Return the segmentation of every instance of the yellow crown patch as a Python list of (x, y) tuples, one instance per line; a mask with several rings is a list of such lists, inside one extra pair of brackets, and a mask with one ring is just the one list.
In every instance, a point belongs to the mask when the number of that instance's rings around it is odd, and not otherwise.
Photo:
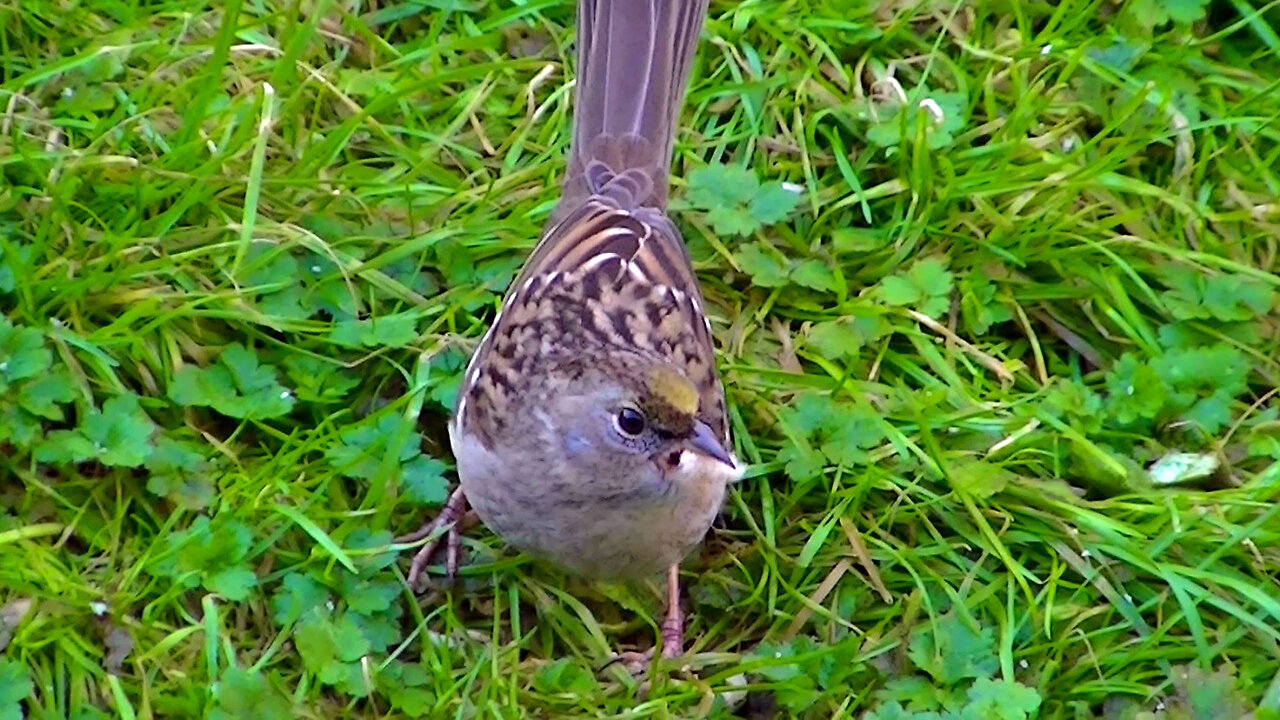
[(682, 414), (692, 416), (698, 412), (699, 398), (696, 387), (687, 379), (670, 368), (659, 366), (651, 371), (648, 378), (648, 388), (653, 397)]

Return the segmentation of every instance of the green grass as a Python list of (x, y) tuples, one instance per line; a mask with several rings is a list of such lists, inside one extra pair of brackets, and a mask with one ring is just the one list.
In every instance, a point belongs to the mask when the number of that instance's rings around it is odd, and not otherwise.
[[(401, 582), (413, 549), (390, 543), (431, 516), (453, 479), (444, 427), (460, 371), (553, 205), (569, 135), (572, 3), (105, 0), (84, 3), (8, 1), (0, 7), (0, 358), (0, 718), (595, 717), (765, 716), (911, 718), (1280, 718), (1280, 405), (1276, 297), (1280, 219), (1280, 7), (1255, 0), (859, 3), (837, 0), (713, 3), (677, 145), (673, 214), (689, 241), (711, 309), (740, 454), (754, 464), (702, 552), (685, 563), (691, 672), (657, 676), (645, 688), (604, 663), (613, 649), (654, 643), (661, 588), (591, 586), (527, 562), (481, 529), (469, 533), (460, 587), (414, 599)], [(784, 221), (741, 216), (685, 183), (695, 169), (727, 163), (804, 190)], [(744, 236), (712, 232), (730, 214)]]

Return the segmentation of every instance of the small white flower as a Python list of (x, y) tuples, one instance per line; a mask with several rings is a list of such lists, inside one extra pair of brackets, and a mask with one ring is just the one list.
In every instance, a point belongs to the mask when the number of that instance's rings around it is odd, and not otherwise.
[(938, 103), (931, 98), (926, 98), (919, 103), (919, 106), (927, 111), (930, 115), (935, 124), (942, 124), (945, 119), (945, 115)]
[(793, 193), (798, 195), (804, 193), (804, 188), (800, 185), (795, 183), (787, 182), (782, 183), (783, 188)]
[(1040, 53), (1043, 56), (1047, 55), (1051, 52), (1052, 48), (1051, 44), (1046, 44), (1041, 48)]
[(885, 78), (883, 82), (887, 84), (898, 100), (899, 102), (906, 103), (907, 101), (907, 95), (898, 80), (891, 75)]

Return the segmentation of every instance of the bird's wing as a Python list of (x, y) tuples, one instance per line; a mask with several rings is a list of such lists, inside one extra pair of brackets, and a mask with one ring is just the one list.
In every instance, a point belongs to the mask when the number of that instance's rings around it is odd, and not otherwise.
[[(723, 392), (715, 367), (710, 325), (704, 311), (704, 302), (683, 241), (674, 224), (661, 212), (644, 209), (625, 209), (607, 196), (595, 195), (548, 230), (506, 296), (502, 309), (472, 359), (461, 387), (457, 422), (479, 430), (489, 429), (505, 415), (500, 408), (517, 400), (518, 380), (557, 354), (592, 347), (612, 347), (636, 350), (664, 359), (682, 371), (699, 390), (699, 416), (729, 445)], [(478, 382), (483, 373), (491, 382)]]

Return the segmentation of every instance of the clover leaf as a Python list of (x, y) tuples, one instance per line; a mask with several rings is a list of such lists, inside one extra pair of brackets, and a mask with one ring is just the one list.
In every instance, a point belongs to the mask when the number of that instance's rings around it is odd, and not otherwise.
[(335, 323), (330, 334), (330, 340), (340, 345), (356, 348), (363, 347), (401, 347), (409, 344), (417, 337), (416, 324), (419, 314), (413, 310), (399, 313), (360, 319), (343, 320)]
[(0, 442), (8, 442), (18, 447), (27, 448), (42, 440), (44, 435), (41, 420), (61, 421), (65, 418), (62, 406), (70, 402), (75, 397), (75, 384), (65, 368), (53, 366), (53, 353), (48, 349), (43, 332), (33, 328), (13, 324), (0, 315)]
[(420, 665), (397, 661), (392, 661), (380, 670), (377, 679), (378, 685), (392, 705), (411, 717), (422, 717), (428, 715), (436, 701), (436, 696), (431, 687), (430, 677)]
[(795, 284), (821, 292), (833, 293), (839, 291), (841, 283), (836, 274), (826, 262), (820, 259), (812, 258), (794, 262), (783, 256), (779, 251), (765, 243), (757, 241), (740, 246), (735, 253), (738, 266), (750, 276), (755, 286), (771, 288)]
[(36, 329), (10, 323), (7, 319), (0, 317), (0, 389), (19, 380), (33, 377), (47, 370), (52, 365), (52, 352), (45, 346), (43, 333)]
[(1171, 22), (1181, 25), (1189, 25), (1204, 17), (1209, 0), (1133, 0), (1127, 9), (1143, 27), (1149, 29), (1165, 25)]
[(359, 625), (347, 614), (332, 616), (323, 611), (315, 610), (302, 619), (295, 628), (293, 635), (294, 644), (307, 670), (315, 675), (322, 683), (334, 686), (341, 691), (356, 697), (366, 696), (370, 689), (365, 681), (360, 662), (361, 658), (371, 651), (370, 644), (363, 634)]
[(762, 287), (780, 287), (788, 284), (789, 272), (785, 263), (776, 253), (763, 243), (755, 242), (743, 246), (735, 253), (740, 267), (752, 278), (753, 284)]
[(386, 459), (392, 458), (391, 471), (399, 481), (407, 498), (416, 503), (426, 505), (439, 505), (447, 499), (448, 483), (444, 476), (445, 464), (422, 453), (420, 448), (422, 441), (420, 433), (403, 427), (406, 422), (399, 414), (384, 413), (376, 419), (360, 423), (341, 432), (338, 443), (328, 449), (326, 455), (341, 474), (355, 479), (374, 480)]
[(876, 294), (886, 305), (915, 307), (922, 314), (936, 318), (946, 311), (953, 277), (941, 260), (929, 258), (915, 263), (907, 272), (897, 274), (884, 278), (877, 288)]
[(212, 480), (212, 462), (207, 458), (202, 446), (188, 441), (175, 440), (163, 435), (156, 443), (155, 450), (145, 463), (147, 469), (151, 474), (146, 486), (148, 491), (171, 500), (182, 507), (190, 509), (203, 509), (213, 499), (216, 489)]
[(984, 272), (971, 272), (960, 281), (959, 304), (961, 316), (970, 332), (975, 335), (984, 335), (992, 326), (1011, 320), (1014, 314), (997, 299), (998, 288)]
[(208, 368), (185, 366), (176, 373), (169, 389), (169, 397), (180, 406), (210, 407), (225, 416), (247, 419), (267, 419), (282, 416), (291, 411), (295, 402), (293, 395), (279, 383), (276, 370), (273, 366), (260, 363), (255, 352), (237, 343), (227, 347), (218, 358), (218, 363)]
[(329, 595), (327, 589), (307, 575), (296, 572), (291, 572), (284, 577), (280, 587), (272, 597), (271, 605), (273, 610), (273, 617), (278, 624), (283, 626), (297, 621), (313, 609), (321, 607), (328, 601)]
[(64, 413), (60, 405), (71, 402), (74, 397), (74, 385), (68, 373), (60, 370), (35, 377), (21, 385), (17, 397), (17, 402), (25, 411), (48, 420), (59, 421), (64, 420)]
[(349, 572), (344, 572), (339, 583), (338, 591), (349, 610), (362, 615), (369, 616), (388, 611), (399, 593), (400, 587), (395, 581), (361, 578)]
[(979, 498), (987, 498), (1000, 492), (1017, 476), (999, 465), (980, 460), (969, 460), (949, 469), (948, 478), (951, 485), (955, 490), (963, 495)]
[(1018, 683), (979, 677), (967, 693), (969, 704), (961, 717), (988, 720), (1027, 720), (1041, 705), (1041, 697), (1037, 691)]
[(1276, 294), (1270, 287), (1258, 281), (1237, 275), (1217, 275), (1209, 277), (1188, 268), (1176, 267), (1164, 271), (1162, 279), (1170, 289), (1161, 294), (1161, 298), (1174, 316), (1179, 320), (1212, 319), (1226, 322), (1247, 321), (1266, 315), (1276, 303)]
[(256, 576), (247, 563), (249, 551), (252, 544), (252, 532), (246, 525), (222, 515), (212, 520), (203, 516), (196, 519), (187, 530), (173, 534), (167, 539), (165, 556), (157, 563), (156, 574), (171, 578), (188, 587), (200, 585), (233, 601), (243, 601), (257, 584)]
[(736, 165), (715, 164), (701, 167), (690, 173), (686, 200), (694, 207), (704, 210), (716, 233), (725, 236), (733, 235), (746, 236), (765, 226), (782, 221), (798, 205), (799, 195), (780, 182), (769, 182), (761, 184), (752, 170)]
[[(10, 293), (17, 288), (17, 278), (27, 276), (32, 254), (32, 245), (14, 245), (14, 252), (7, 252), (4, 247), (0, 245), (0, 293)], [(0, 317), (0, 326), (5, 323), (4, 319)]]
[(880, 314), (884, 310), (860, 308), (849, 312), (845, 317), (838, 320), (817, 323), (811, 329), (808, 335), (808, 342), (824, 357), (831, 360), (839, 360), (847, 356), (854, 356), (865, 346), (884, 336), (890, 331)]
[[(816, 445), (824, 457), (832, 463), (847, 466), (865, 464), (869, 459), (868, 451), (882, 443), (885, 436), (881, 426), (870, 409), (807, 393), (781, 413), (780, 420), (802, 441)], [(786, 458), (796, 464), (795, 471), (811, 470), (819, 464), (815, 458), (793, 453)]]
[(287, 700), (280, 692), (273, 688), (265, 677), (258, 672), (232, 667), (225, 670), (217, 687), (217, 705), (208, 715), (209, 720), (288, 720), (294, 716)]
[(292, 354), (283, 361), (289, 379), (293, 385), (295, 394), (299, 401), (318, 404), (330, 404), (343, 401), (347, 394), (360, 383), (360, 377), (350, 372), (344, 371), (336, 363), (305, 354)]
[[(954, 134), (964, 127), (966, 109), (968, 98), (964, 94), (951, 92), (925, 93), (915, 104), (899, 104), (877, 108), (876, 118), (867, 132), (867, 139), (875, 145), (890, 149), (911, 141), (915, 136), (917, 125), (923, 122), (925, 129), (925, 139), (927, 147), (935, 150), (951, 145), (954, 141)], [(942, 114), (938, 118), (921, 103), (927, 97)]]
[(815, 258), (810, 258), (802, 261), (791, 269), (790, 278), (794, 283), (817, 291), (836, 292), (839, 288), (839, 282), (833, 270), (824, 262)]
[(155, 425), (140, 406), (137, 397), (130, 393), (113, 397), (105, 402), (101, 410), (89, 410), (75, 429), (54, 431), (37, 447), (35, 455), (38, 461), (67, 464), (94, 460), (108, 466), (136, 467), (143, 464), (155, 450), (150, 438), (155, 429)]
[(917, 667), (926, 672), (937, 682), (946, 685), (953, 685), (964, 679), (990, 677), (999, 666), (995, 650), (995, 642), (989, 629), (974, 630), (955, 613), (951, 612), (939, 618), (936, 624), (936, 632), (927, 624), (919, 626), (911, 632), (908, 655)]
[(0, 656), (0, 720), (21, 720), (23, 715), (20, 703), (29, 697), (33, 691), (34, 687), (26, 667), (15, 661)]

